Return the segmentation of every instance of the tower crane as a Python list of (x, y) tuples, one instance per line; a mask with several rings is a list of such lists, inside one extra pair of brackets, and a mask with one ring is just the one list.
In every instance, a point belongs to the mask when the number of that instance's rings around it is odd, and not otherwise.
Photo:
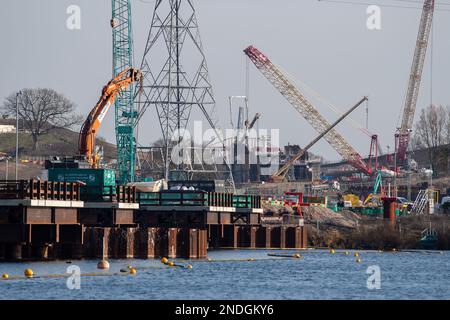
[(84, 155), (92, 168), (98, 168), (99, 156), (94, 152), (95, 144), (95, 138), (103, 120), (111, 106), (115, 103), (116, 98), (121, 91), (127, 89), (132, 83), (143, 80), (141, 70), (129, 68), (120, 73), (114, 78), (103, 88), (101, 97), (98, 102), (93, 108), (81, 128), (79, 139), (79, 151), (80, 155)]
[[(136, 154), (136, 145), (135, 128), (137, 124), (138, 111), (134, 102), (134, 90), (132, 84), (125, 89), (122, 90), (115, 100), (115, 125), (117, 148), (117, 166), (118, 178), (121, 183), (131, 182), (135, 181)], [(117, 76), (123, 71), (133, 67), (133, 42), (132, 23), (131, 0), (111, 0), (112, 12), (111, 26), (112, 30), (113, 60), (113, 77)]]
[[(267, 56), (266, 56), (254, 46), (250, 46), (243, 51), (261, 72), (272, 84), (309, 123), (318, 133), (322, 133), (332, 126), (316, 109), (296, 87), (292, 83), (281, 70), (272, 63)], [(345, 140), (343, 136), (332, 128), (323, 138), (351, 165), (366, 174), (370, 175), (372, 170), (363, 160), (360, 154)]]
[(405, 102), (403, 109), (403, 115), (401, 125), (395, 136), (396, 140), (396, 148), (397, 158), (400, 162), (405, 160), (413, 124), (413, 123), (423, 70), (426, 53), (428, 46), (429, 38), (432, 26), (435, 4), (435, 0), (425, 0), (422, 13), (417, 39), (412, 65)]

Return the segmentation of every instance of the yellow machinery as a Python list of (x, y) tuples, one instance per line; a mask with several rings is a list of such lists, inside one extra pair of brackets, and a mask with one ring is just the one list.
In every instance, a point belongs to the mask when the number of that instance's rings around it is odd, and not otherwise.
[(346, 202), (350, 202), (351, 203), (351, 207), (361, 207), (362, 205), (362, 203), (360, 199), (357, 195), (353, 194), (347, 194), (343, 196), (343, 200)]

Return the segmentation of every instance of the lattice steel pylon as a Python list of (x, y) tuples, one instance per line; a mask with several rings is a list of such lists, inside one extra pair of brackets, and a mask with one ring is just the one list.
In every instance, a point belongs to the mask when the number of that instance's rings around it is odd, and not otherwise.
[[(115, 125), (117, 149), (117, 163), (118, 179), (120, 184), (135, 181), (136, 151), (135, 128), (137, 117), (134, 101), (134, 89), (131, 85), (129, 88), (122, 90), (115, 102)], [(131, 4), (130, 0), (112, 0), (112, 16), (111, 23), (113, 38), (113, 76), (116, 76), (125, 69), (133, 67), (133, 40), (132, 33)]]
[[(195, 8), (192, 0), (157, 0), (155, 6), (152, 22), (142, 61), (141, 68), (144, 77), (141, 103), (138, 122), (149, 107), (155, 107), (157, 112), (164, 140), (167, 147), (167, 152), (165, 170), (165, 177), (168, 178), (170, 158), (168, 150), (174, 133), (178, 130), (186, 129), (193, 107), (198, 107), (205, 117), (209, 125), (217, 132), (218, 127), (215, 118), (215, 101), (207, 67), (206, 58), (203, 50)], [(230, 169), (228, 180), (234, 186)], [(228, 170), (230, 165), (226, 164)]]

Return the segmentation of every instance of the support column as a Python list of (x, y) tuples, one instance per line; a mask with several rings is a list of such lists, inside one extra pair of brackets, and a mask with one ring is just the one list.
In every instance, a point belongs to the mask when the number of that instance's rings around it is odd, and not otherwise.
[(166, 228), (154, 228), (156, 229), (155, 240), (155, 257), (161, 258), (162, 257), (167, 257), (169, 252), (168, 247), (168, 229)]
[(202, 259), (206, 258), (207, 256), (207, 243), (208, 245), (207, 236), (207, 230), (205, 229), (199, 229), (199, 231), (198, 236), (199, 234), (198, 241), (198, 253), (197, 258)]
[(258, 248), (270, 248), (271, 236), (271, 227), (267, 227), (259, 226), (258, 227), (254, 227), (255, 229), (255, 238), (256, 236), (255, 242), (255, 246)]
[(168, 257), (171, 258), (176, 258), (177, 256), (177, 241), (178, 229), (176, 228), (170, 228), (168, 231)]
[(265, 248), (271, 248), (272, 240), (272, 228), (270, 227), (265, 227)]
[(199, 244), (198, 237), (198, 229), (189, 229), (189, 258), (193, 259), (198, 258), (198, 248)]
[(283, 249), (284, 248), (286, 248), (286, 234), (287, 228), (285, 227), (280, 227), (280, 245), (279, 247)]
[(224, 230), (223, 240), (221, 244), (223, 246), (224, 246), (232, 248), (237, 248), (238, 246), (238, 235), (239, 227), (234, 225), (225, 225), (223, 226)]
[(22, 258), (22, 245), (20, 244), (6, 244), (5, 249), (5, 258), (8, 260), (21, 260)]
[(250, 230), (250, 248), (256, 248), (256, 235), (257, 227), (251, 226), (249, 232)]
[(0, 246), (0, 261), (5, 259), (5, 255), (6, 251), (5, 248), (5, 244), (1, 243)]
[(121, 232), (117, 233), (120, 234), (118, 250), (118, 257), (121, 258), (127, 259), (132, 258), (134, 258), (134, 251), (135, 235), (136, 229), (134, 228), (120, 228), (117, 230)]
[(396, 212), (395, 214), (396, 208), (396, 203), (397, 199), (394, 197), (384, 197), (382, 198), (383, 204), (383, 208), (384, 212), (383, 217), (386, 221), (389, 221), (389, 223), (392, 227), (395, 226)]
[(307, 227), (305, 224), (304, 226), (298, 227), (297, 228), (301, 230), (299, 231), (301, 235), (301, 241), (300, 248), (305, 249), (307, 249), (308, 245), (307, 231)]
[(95, 251), (96, 258), (101, 259), (108, 259), (110, 256), (110, 244), (111, 228), (95, 228), (94, 235), (94, 243), (96, 244), (95, 249), (96, 253)]
[(139, 233), (138, 257), (146, 259), (151, 258), (155, 258), (156, 256), (155, 248), (156, 238), (156, 228), (150, 227), (145, 227), (143, 228), (139, 228), (138, 235)]
[(281, 240), (282, 236), (281, 237), (282, 232), (281, 231), (281, 227), (273, 227), (271, 230), (271, 239), (270, 248), (281, 248), (282, 244)]
[(210, 225), (208, 231), (208, 242), (210, 247), (212, 248), (216, 248), (221, 246), (221, 238), (222, 240), (221, 234), (222, 226), (220, 225)]
[(48, 255), (49, 249), (48, 245), (44, 244), (42, 245), (35, 245), (31, 246), (31, 257), (34, 259), (43, 260), (48, 259)]

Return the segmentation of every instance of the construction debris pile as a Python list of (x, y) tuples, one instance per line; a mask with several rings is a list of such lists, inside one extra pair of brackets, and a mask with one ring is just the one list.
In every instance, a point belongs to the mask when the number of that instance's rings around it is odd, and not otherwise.
[(357, 227), (360, 220), (361, 220), (361, 216), (353, 212), (348, 210), (344, 210), (339, 212), (335, 212), (327, 208), (321, 207), (312, 206), (308, 207), (303, 207), (303, 215), (305, 219), (305, 223), (324, 225), (332, 227), (341, 228), (349, 228), (353, 229)]
[[(307, 206), (300, 208), (306, 224), (311, 224), (315, 227), (317, 225), (338, 228), (344, 228), (353, 229), (357, 227), (362, 217), (359, 215), (349, 210), (344, 210), (339, 212), (335, 212), (327, 208), (319, 206)], [(271, 216), (275, 216), (290, 215), (294, 214), (294, 210), (291, 206), (265, 204), (263, 207), (266, 215)]]

